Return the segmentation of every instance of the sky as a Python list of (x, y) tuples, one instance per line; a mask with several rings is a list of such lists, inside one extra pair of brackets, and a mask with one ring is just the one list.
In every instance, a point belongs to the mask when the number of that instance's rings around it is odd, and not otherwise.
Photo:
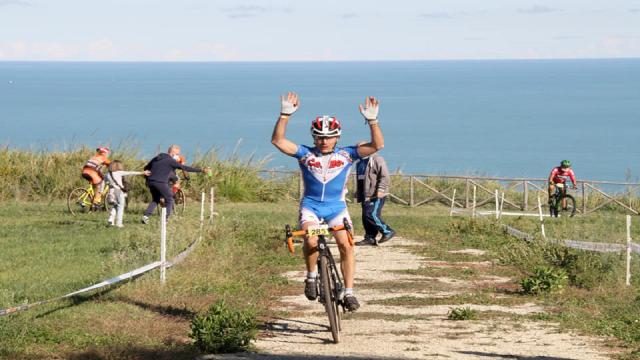
[(0, 0), (0, 61), (377, 61), (400, 60), (489, 59), (618, 58), (640, 57), (640, 0), (575, 0), (535, 1), (507, 0), (405, 0), (383, 1), (341, 0), (310, 1), (304, 0), (100, 0)]

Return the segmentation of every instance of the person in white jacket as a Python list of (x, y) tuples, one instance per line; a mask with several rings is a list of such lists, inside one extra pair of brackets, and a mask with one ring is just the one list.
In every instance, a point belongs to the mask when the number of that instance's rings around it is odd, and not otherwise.
[(122, 161), (114, 160), (109, 166), (109, 170), (107, 174), (106, 179), (110, 186), (109, 193), (107, 196), (107, 200), (112, 206), (108, 222), (108, 226), (114, 226), (119, 228), (123, 228), (123, 215), (126, 202), (127, 191), (123, 177), (128, 176), (141, 175), (148, 176), (152, 173), (148, 170), (142, 171), (124, 171), (124, 167)]

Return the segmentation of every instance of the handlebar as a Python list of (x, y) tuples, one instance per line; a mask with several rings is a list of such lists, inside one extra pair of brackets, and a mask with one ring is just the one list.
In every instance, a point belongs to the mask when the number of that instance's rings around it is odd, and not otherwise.
[[(293, 232), (289, 224), (285, 225), (286, 241), (287, 247), (290, 253), (294, 255), (293, 237), (303, 237), (308, 235), (310, 230), (315, 230), (319, 228), (311, 228), (304, 230), (294, 230)], [(352, 232), (352, 228), (347, 219), (348, 218), (343, 218), (343, 224), (332, 227), (327, 227), (326, 230), (333, 232), (344, 230), (348, 231), (347, 232), (348, 240), (350, 245), (353, 246), (354, 244), (353, 236)]]

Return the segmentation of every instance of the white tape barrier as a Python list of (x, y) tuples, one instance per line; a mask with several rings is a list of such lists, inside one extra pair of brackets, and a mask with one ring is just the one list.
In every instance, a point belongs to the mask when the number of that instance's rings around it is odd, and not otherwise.
[[(113, 285), (126, 280), (134, 278), (157, 268), (163, 264), (161, 261), (157, 261), (112, 278), (90, 286), (55, 298), (50, 299), (8, 308), (4, 309), (0, 309), (0, 317), (3, 316), (27, 310), (37, 306), (46, 304), (67, 298), (76, 295), (101, 288)], [(170, 260), (169, 260), (164, 263), (165, 267), (168, 268), (177, 264), (184, 260), (194, 249), (201, 240), (202, 238), (203, 227), (201, 223), (198, 237), (184, 250)]]
[(571, 248), (599, 252), (618, 252), (626, 250), (626, 246), (619, 244), (603, 243), (583, 241), (571, 240), (550, 240), (550, 242), (561, 245)]
[(128, 279), (133, 278), (152, 270), (160, 266), (162, 262), (158, 261), (136, 269), (104, 281), (79, 290), (54, 298), (33, 303), (4, 309), (0, 309), (0, 316), (8, 315), (13, 313), (30, 309), (36, 306), (42, 305), (67, 298), (76, 295), (93, 290), (112, 285)]
[(503, 224), (503, 226), (506, 230), (507, 234), (511, 235), (519, 239), (527, 241), (531, 241), (535, 238), (533, 236), (525, 232), (505, 224)]

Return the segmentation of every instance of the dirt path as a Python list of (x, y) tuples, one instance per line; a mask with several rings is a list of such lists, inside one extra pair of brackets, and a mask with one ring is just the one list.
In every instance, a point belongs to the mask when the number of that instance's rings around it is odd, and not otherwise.
[[(528, 321), (504, 314), (526, 314), (543, 311), (534, 303), (505, 306), (467, 304), (454, 307), (467, 306), (480, 312), (488, 311), (495, 315), (482, 320), (462, 321), (447, 320), (447, 313), (453, 305), (402, 306), (381, 304), (381, 300), (404, 296), (412, 298), (445, 298), (470, 291), (479, 284), (509, 283), (511, 279), (497, 276), (474, 276), (469, 279), (412, 275), (401, 271), (430, 267), (449, 267), (478, 268), (492, 266), (491, 262), (474, 262), (456, 263), (420, 258), (411, 252), (411, 247), (419, 244), (411, 240), (395, 239), (381, 247), (357, 247), (357, 295), (362, 305), (361, 310), (344, 318), (341, 344), (330, 343), (331, 336), (327, 328), (327, 319), (319, 302), (308, 302), (302, 294), (303, 271), (285, 274), (294, 284), (300, 284), (300, 294), (281, 298), (282, 310), (290, 311), (291, 317), (274, 320), (266, 334), (255, 343), (259, 353), (215, 358), (294, 359), (314, 358), (319, 359), (343, 358), (358, 359), (528, 359), (562, 360), (569, 359), (609, 359), (610, 355), (603, 351), (599, 340), (568, 333), (559, 332), (557, 324), (539, 321)], [(473, 249), (459, 249), (463, 253), (472, 255), (483, 253)]]

